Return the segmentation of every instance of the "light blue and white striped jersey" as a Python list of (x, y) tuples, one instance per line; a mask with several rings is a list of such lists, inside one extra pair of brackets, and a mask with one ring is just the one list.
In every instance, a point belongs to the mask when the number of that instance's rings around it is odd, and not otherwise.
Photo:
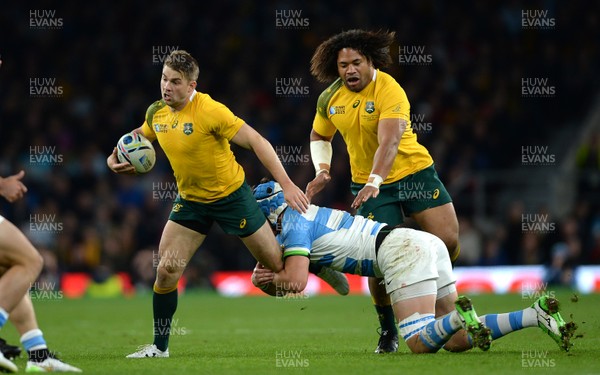
[(359, 216), (353, 216), (346, 212), (334, 209), (311, 205), (306, 213), (302, 214), (289, 208), (284, 211), (281, 223), (281, 233), (276, 237), (283, 248), (284, 258), (291, 255), (301, 255), (310, 257), (310, 263), (317, 263), (341, 272), (366, 276), (383, 277), (377, 264), (375, 250), (376, 236), (385, 224), (381, 223)]

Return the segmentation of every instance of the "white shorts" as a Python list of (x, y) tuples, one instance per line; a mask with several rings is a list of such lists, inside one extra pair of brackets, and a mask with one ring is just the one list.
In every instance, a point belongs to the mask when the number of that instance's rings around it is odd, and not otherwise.
[(435, 279), (437, 290), (454, 283), (456, 279), (453, 274), (450, 260), (446, 246), (441, 239), (429, 233), (407, 228), (396, 228), (389, 233), (380, 246), (377, 257), (377, 261), (385, 280), (387, 294), (389, 294), (398, 289), (426, 280)]

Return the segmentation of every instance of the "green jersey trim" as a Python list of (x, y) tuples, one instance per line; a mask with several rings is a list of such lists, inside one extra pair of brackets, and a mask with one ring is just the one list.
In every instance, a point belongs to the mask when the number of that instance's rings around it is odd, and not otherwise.
[(343, 85), (343, 81), (339, 78), (333, 82), (328, 88), (321, 93), (318, 99), (317, 106), (317, 113), (326, 119), (328, 118), (328, 106), (330, 101), (332, 97)]
[(309, 257), (309, 253), (310, 254), (308, 250), (304, 248), (292, 248), (290, 249), (286, 249), (284, 252), (283, 257), (284, 259), (288, 257), (289, 256), (302, 256)]
[(166, 103), (162, 99), (155, 102), (148, 107), (146, 114), (146, 121), (149, 127), (152, 127), (152, 122), (154, 114), (161, 109), (166, 106)]

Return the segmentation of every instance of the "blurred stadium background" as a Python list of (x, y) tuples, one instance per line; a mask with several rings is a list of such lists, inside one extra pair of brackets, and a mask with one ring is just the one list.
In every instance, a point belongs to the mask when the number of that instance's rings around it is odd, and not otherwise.
[[(160, 97), (159, 83), (162, 61), (173, 49), (185, 49), (198, 59), (201, 68), (198, 89), (221, 101), (273, 143), (292, 179), (302, 187), (314, 176), (307, 142), (318, 95), (325, 87), (309, 76), (309, 60), (317, 45), (331, 34), (354, 28), (396, 30), (397, 39), (391, 50), (394, 63), (388, 70), (406, 90), (410, 102), (414, 129), (435, 160), (437, 170), (452, 195), (460, 222), (461, 255), (458, 267), (525, 266), (526, 279), (538, 286), (573, 286), (577, 270), (585, 269), (590, 290), (600, 289), (600, 271), (592, 266), (600, 264), (600, 97), (599, 6), (597, 2), (509, 1), (500, 3), (427, 1), (349, 3), (344, 1), (224, 2), (122, 2), (114, 6), (90, 2), (12, 2), (2, 5), (0, 28), (0, 52), (3, 63), (0, 73), (0, 173), (3, 177), (26, 170), (27, 197), (14, 205), (1, 201), (0, 212), (20, 227), (43, 254), (46, 265), (38, 288), (59, 289), (68, 281), (73, 294), (111, 295), (134, 291), (120, 282), (131, 282), (136, 291), (149, 290), (153, 282), (158, 242), (176, 190), (168, 163), (157, 146), (159, 162), (151, 173), (143, 176), (117, 176), (108, 170), (105, 160), (121, 135), (142, 123), (146, 107)], [(255, 262), (239, 240), (226, 235), (216, 226), (185, 272), (186, 288), (213, 289), (221, 271), (250, 271)], [(315, 203), (349, 210), (349, 167), (341, 137), (334, 144), (333, 181)], [(237, 158), (245, 168), (250, 185), (266, 173), (252, 153), (236, 149)], [(489, 279), (493, 273), (476, 269)]]

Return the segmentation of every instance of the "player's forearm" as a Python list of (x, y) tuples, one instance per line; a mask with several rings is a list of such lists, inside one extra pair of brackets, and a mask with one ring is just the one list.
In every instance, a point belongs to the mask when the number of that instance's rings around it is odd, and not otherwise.
[(315, 172), (317, 176), (320, 174), (325, 172), (329, 173), (331, 167), (332, 153), (332, 147), (331, 143), (332, 137), (325, 137), (312, 130), (310, 136), (310, 147), (311, 159), (315, 168)]
[(275, 287), (276, 291), (283, 293), (295, 293), (302, 292), (306, 286), (306, 282), (303, 282), (297, 278), (287, 274), (288, 273), (284, 271), (275, 275), (275, 277), (272, 283)]
[(375, 174), (380, 176), (384, 180), (386, 179), (393, 165), (395, 159), (398, 153), (397, 144), (390, 144), (386, 143), (380, 145), (376, 151), (374, 157), (373, 162), (373, 166), (371, 174)]
[(373, 165), (371, 173), (379, 176), (384, 180), (386, 179), (398, 154), (398, 148), (403, 134), (406, 128), (406, 121), (398, 120), (398, 123), (395, 123), (396, 120), (385, 119), (381, 121), (378, 130), (378, 146), (373, 159)]
[(271, 144), (263, 137), (260, 137), (251, 144), (252, 149), (260, 161), (274, 178), (284, 189), (288, 186), (293, 183), (287, 174), (276, 153)]

